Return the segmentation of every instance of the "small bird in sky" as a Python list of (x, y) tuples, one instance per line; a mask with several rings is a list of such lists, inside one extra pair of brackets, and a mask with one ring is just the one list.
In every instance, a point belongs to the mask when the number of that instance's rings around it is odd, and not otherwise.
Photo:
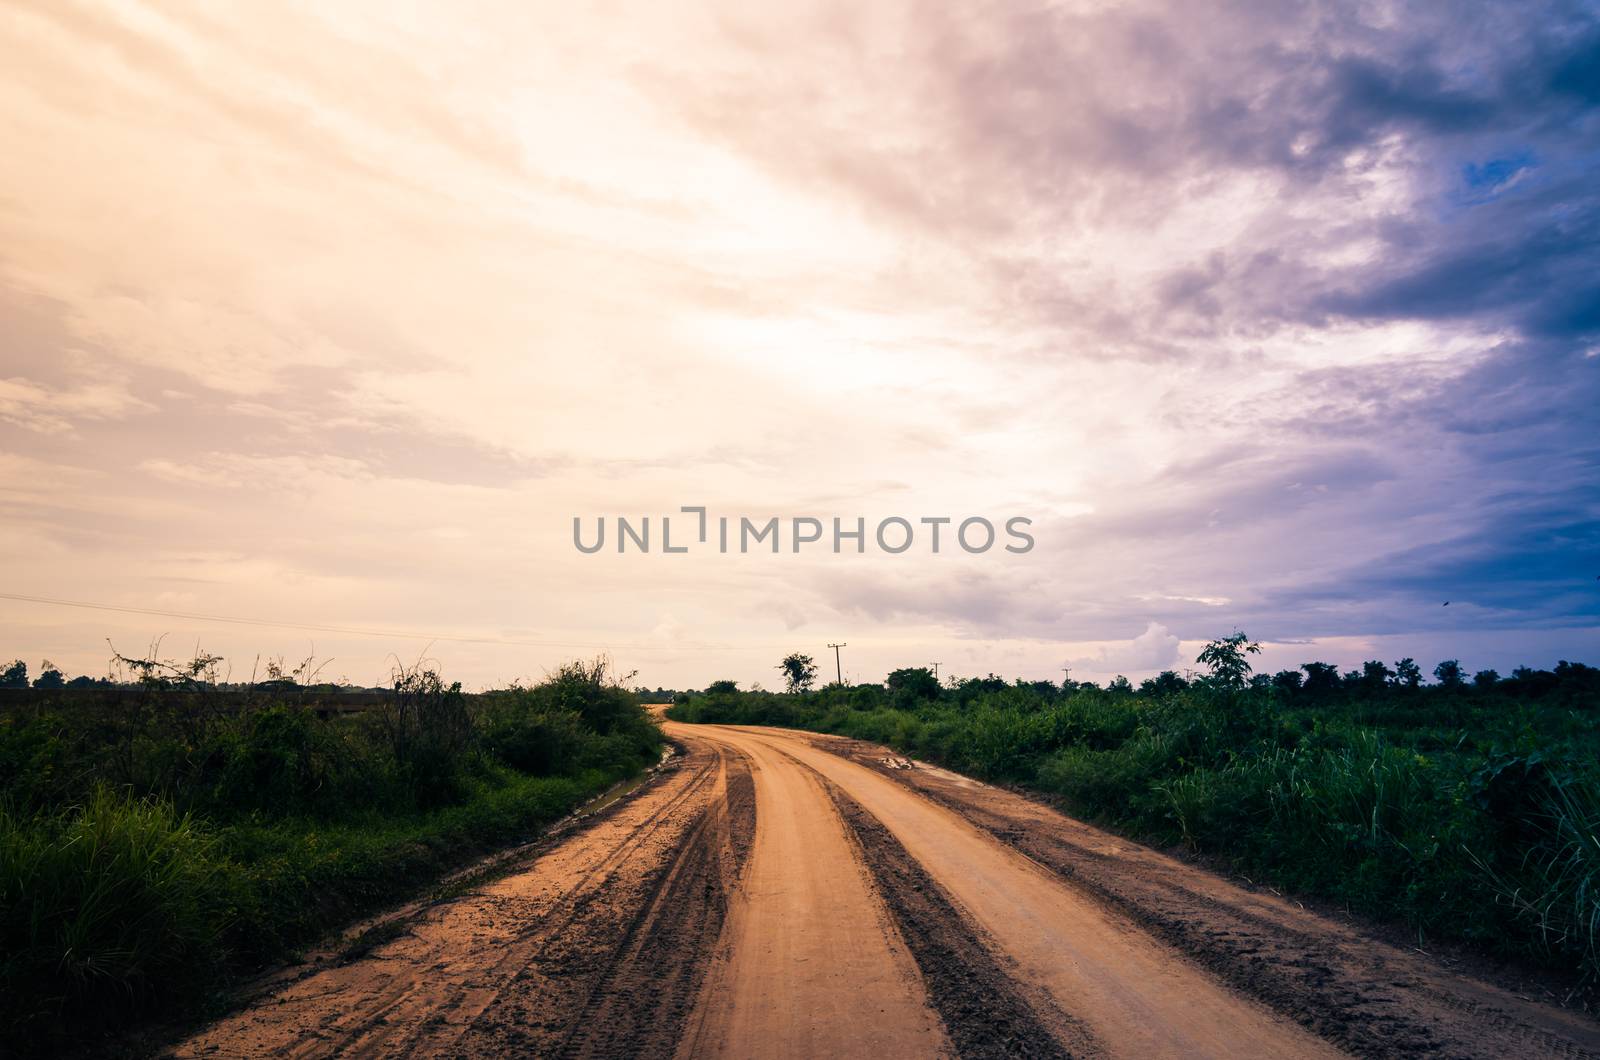
[(1450, 602), (1451, 601), (1445, 601), (1442, 606), (1449, 606)]

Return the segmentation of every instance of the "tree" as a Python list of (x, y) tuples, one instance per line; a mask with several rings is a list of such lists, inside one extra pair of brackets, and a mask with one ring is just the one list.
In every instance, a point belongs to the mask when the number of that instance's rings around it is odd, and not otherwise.
[(1473, 682), (1476, 687), (1483, 688), (1490, 688), (1497, 684), (1500, 680), (1500, 676), (1496, 670), (1489, 669), (1474, 673)]
[(45, 660), (42, 664), (42, 670), (40, 674), (33, 682), (33, 687), (43, 689), (55, 689), (63, 687), (66, 683), (63, 674), (51, 661)]
[(1173, 670), (1164, 670), (1154, 678), (1143, 681), (1139, 688), (1141, 694), (1150, 697), (1161, 697), (1175, 694), (1187, 688), (1190, 683)]
[(1210, 669), (1209, 679), (1214, 684), (1222, 687), (1235, 689), (1244, 687), (1252, 669), (1247, 659), (1248, 655), (1260, 653), (1259, 643), (1250, 641), (1244, 632), (1236, 631), (1230, 636), (1209, 642), (1195, 660)]
[(1434, 668), (1433, 675), (1442, 687), (1458, 688), (1465, 684), (1465, 678), (1459, 660), (1451, 659), (1442, 661)]
[(735, 694), (738, 690), (737, 682), (731, 680), (718, 680), (713, 682), (706, 688), (706, 694), (711, 695)]
[(1388, 685), (1395, 676), (1395, 671), (1391, 670), (1381, 660), (1364, 661), (1360, 682), (1363, 689), (1369, 691), (1378, 691)]
[(783, 659), (777, 668), (783, 673), (789, 693), (805, 692), (811, 688), (817, 675), (817, 666), (811, 656), (799, 653), (793, 653)]
[(1130, 681), (1126, 676), (1119, 674), (1114, 677), (1108, 684), (1107, 691), (1119, 694), (1131, 694), (1133, 691), (1133, 687)]
[(1304, 676), (1299, 670), (1282, 670), (1273, 675), (1272, 680), (1273, 687), (1283, 692), (1292, 694), (1301, 690), (1304, 682)]
[(1301, 665), (1306, 674), (1304, 688), (1306, 692), (1314, 694), (1326, 694), (1337, 690), (1340, 686), (1340, 677), (1335, 665), (1322, 662), (1312, 662)]
[(931, 700), (939, 698), (940, 684), (931, 669), (924, 667), (899, 668), (889, 673), (886, 678), (886, 686), (890, 692), (899, 697), (918, 700)]
[(21, 660), (15, 660), (0, 673), (0, 688), (27, 688), (29, 684), (28, 680), (26, 663)]
[(1410, 656), (1396, 661), (1394, 682), (1398, 687), (1415, 688), (1420, 685), (1422, 678), (1420, 668)]

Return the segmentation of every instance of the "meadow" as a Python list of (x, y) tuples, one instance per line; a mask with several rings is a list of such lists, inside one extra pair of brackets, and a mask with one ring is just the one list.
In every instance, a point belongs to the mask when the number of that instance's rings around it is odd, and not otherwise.
[(298, 950), (363, 915), (424, 890), (445, 872), (492, 848), (525, 838), (658, 759), (663, 737), (634, 695), (615, 683), (604, 661), (566, 665), (540, 684), (468, 696), (425, 667), (397, 671), (392, 692), (372, 709), (350, 714), (315, 710), (291, 681), (249, 690), (225, 690), (206, 680), (206, 666), (145, 667), (133, 689), (64, 690), (0, 712), (0, 1053), (34, 1054), (66, 1046), (114, 1043), (116, 1033), (143, 1020), (192, 1018), (215, 1008), (237, 977)]
[(1214, 642), (1210, 674), (1190, 681), (1171, 671), (1138, 685), (1007, 681), (994, 676), (938, 682), (926, 668), (895, 670), (884, 683), (778, 693), (740, 690), (727, 680), (679, 699), (667, 715), (681, 721), (789, 726), (883, 743), (911, 756), (1044, 796), (1068, 813), (1160, 847), (1178, 848), (1291, 894), (1318, 897), (1370, 918), (1407, 925), (1415, 942), (1455, 939), (1488, 953), (1561, 969), (1592, 990), (1600, 974), (1600, 670), (1579, 664), (1467, 678), (1454, 663), (1440, 664), (1437, 683), (1425, 684), (1411, 659), (1344, 674), (1321, 662), (1273, 675), (1250, 675), (1244, 637)]

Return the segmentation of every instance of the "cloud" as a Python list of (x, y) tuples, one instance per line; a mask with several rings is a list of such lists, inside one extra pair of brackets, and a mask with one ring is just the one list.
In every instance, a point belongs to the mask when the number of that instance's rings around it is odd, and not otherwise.
[(151, 411), (152, 406), (118, 387), (106, 384), (85, 384), (65, 389), (53, 389), (20, 377), (0, 378), (0, 419), (39, 433), (65, 433), (73, 431), (76, 424), (83, 420), (122, 418), (136, 412)]
[(1090, 672), (1103, 674), (1124, 673), (1140, 673), (1163, 670), (1171, 667), (1180, 660), (1180, 639), (1159, 622), (1150, 621), (1144, 631), (1130, 641), (1120, 645), (1108, 645), (1093, 656), (1079, 660), (1077, 665)]
[[(984, 657), (1043, 666), (1145, 628), (1146, 648), (1106, 647), (1103, 662), (1149, 660), (1238, 626), (1275, 641), (1505, 635), (1505, 644), (1556, 644), (1597, 622), (1592, 577), (1572, 581), (1597, 550), (1600, 263), (1600, 26), (1592, 6), (1325, 2), (1028, 6), (625, 4), (607, 12), (487, 2), (470, 18), (351, 5), (282, 17), (257, 11), (28, 8), (0, 28), (12, 67), (0, 92), (0, 132), (13, 148), (0, 175), (0, 431), (9, 582), (44, 595), (149, 599), (175, 578), (203, 577), (193, 609), (500, 628), (547, 627), (548, 639), (646, 645), (665, 669), (641, 680), (704, 684), (692, 652), (666, 652), (682, 625), (732, 677), (768, 678), (774, 647), (848, 637), (859, 666), (941, 659), (983, 673)], [(699, 502), (753, 515), (1030, 514), (1039, 545), (1028, 557), (642, 559), (572, 555), (570, 516), (661, 513)], [(493, 675), (538, 671), (510, 654), (461, 660)], [(20, 616), (7, 628), (21, 651), (32, 627)]]

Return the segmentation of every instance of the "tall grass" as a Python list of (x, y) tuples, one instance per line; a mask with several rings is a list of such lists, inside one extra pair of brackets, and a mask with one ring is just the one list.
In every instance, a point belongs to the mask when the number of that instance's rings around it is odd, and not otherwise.
[(1535, 933), (1539, 941), (1553, 953), (1574, 952), (1591, 969), (1600, 968), (1600, 790), (1595, 785), (1569, 782), (1554, 785), (1542, 801), (1541, 813), (1535, 820), (1540, 835), (1518, 865), (1504, 870), (1475, 855), (1474, 859), (1494, 880), (1500, 897)]
[(193, 988), (215, 967), (217, 947), (227, 916), (225, 868), (214, 839), (166, 803), (100, 788), (83, 805), (31, 820), (0, 810), (0, 979), (7, 987), (6, 1019), (16, 1025), (63, 1028), (69, 1017), (83, 1030), (116, 1025), (130, 1014)]

